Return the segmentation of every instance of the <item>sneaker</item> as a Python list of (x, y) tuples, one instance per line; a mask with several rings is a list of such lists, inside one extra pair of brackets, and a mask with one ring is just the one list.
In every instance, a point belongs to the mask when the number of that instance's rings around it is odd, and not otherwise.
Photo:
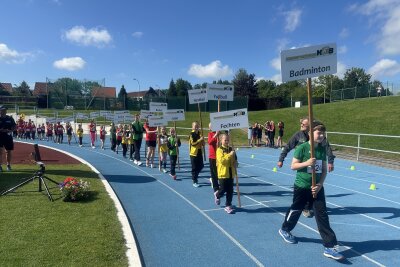
[(310, 210), (303, 210), (303, 212), (302, 213), (304, 217), (309, 218), (313, 217), (313, 212)]
[(162, 169), (163, 173), (167, 173), (168, 171), (164, 168)]
[(79, 145), (79, 147), (82, 147), (82, 145)]
[(95, 146), (92, 146), (92, 149), (95, 149)]
[(133, 158), (128, 159), (131, 161), (133, 161)]
[(335, 259), (336, 260), (340, 260), (344, 259), (344, 256), (339, 252), (338, 251), (338, 246), (336, 246), (332, 248), (328, 248), (326, 247), (325, 246), (323, 255), (329, 258)]
[(229, 214), (230, 214), (234, 213), (234, 209), (230, 206), (228, 206), (224, 208), (225, 211)]
[(11, 171), (12, 170), (10, 165), (7, 165), (7, 171)]
[(177, 179), (177, 175), (173, 175), (173, 179), (176, 180)]
[(134, 164), (138, 165), (136, 164), (138, 164), (138, 161), (136, 160), (134, 160)]
[(141, 161), (137, 161), (137, 165), (140, 166), (142, 165), (142, 162)]
[(199, 187), (199, 184), (197, 183), (193, 183), (193, 187), (199, 188), (197, 187)]
[(151, 163), (150, 168), (154, 168), (154, 165), (152, 164)]
[(296, 238), (289, 232), (285, 231), (281, 229), (278, 230), (280, 231), (278, 231), (281, 236), (284, 240), (284, 241), (288, 243), (293, 244), (297, 243)]
[(215, 192), (214, 193), (214, 200), (216, 205), (220, 205), (220, 199), (216, 196), (218, 195), (218, 191), (217, 191)]

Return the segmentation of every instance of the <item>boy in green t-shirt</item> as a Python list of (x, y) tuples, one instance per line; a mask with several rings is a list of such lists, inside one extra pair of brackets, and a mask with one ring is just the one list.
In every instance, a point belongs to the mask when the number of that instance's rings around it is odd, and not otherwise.
[[(311, 124), (314, 130), (313, 137), (315, 154), (315, 158), (311, 158), (310, 149), (310, 144), (311, 140), (298, 146), (295, 151), (291, 166), (291, 170), (297, 170), (293, 194), (293, 202), (290, 208), (286, 213), (285, 219), (279, 232), (284, 241), (293, 244), (297, 243), (296, 239), (290, 232), (296, 225), (303, 209), (306, 203), (309, 202), (310, 206), (314, 208), (314, 212), (319, 232), (323, 241), (325, 256), (337, 260), (341, 260), (345, 257), (337, 251), (337, 241), (336, 236), (329, 223), (329, 219), (326, 208), (326, 204), (323, 184), (327, 173), (326, 154), (326, 149), (320, 144), (325, 138), (326, 127), (321, 122), (315, 121)], [(316, 175), (316, 185), (312, 188), (312, 171), (314, 168)]]

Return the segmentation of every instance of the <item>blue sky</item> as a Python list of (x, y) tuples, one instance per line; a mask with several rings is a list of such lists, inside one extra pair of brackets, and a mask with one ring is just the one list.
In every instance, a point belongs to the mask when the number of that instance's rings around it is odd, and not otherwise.
[(280, 81), (280, 51), (284, 49), (336, 42), (338, 49), (338, 75), (342, 76), (347, 67), (361, 67), (381, 81), (400, 82), (400, 0), (375, 0), (363, 1), (351, 0), (317, 1), (218, 0), (108, 0), (0, 0), (1, 13), (0, 34), (0, 81), (18, 84), (25, 79), (33, 90), (34, 82), (65, 77), (94, 80), (105, 79), (106, 86), (116, 86), (117, 92), (123, 83), (128, 92), (146, 89), (150, 86), (154, 88), (167, 88), (171, 79), (183, 78), (193, 84), (213, 81), (218, 79), (231, 80), (238, 69), (243, 68), (261, 78)]

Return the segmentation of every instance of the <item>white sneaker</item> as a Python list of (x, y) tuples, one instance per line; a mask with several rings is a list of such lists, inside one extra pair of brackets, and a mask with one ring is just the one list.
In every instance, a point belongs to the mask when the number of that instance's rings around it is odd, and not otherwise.
[(92, 146), (92, 149), (95, 149), (95, 146)]
[(142, 165), (142, 162), (141, 161), (137, 161), (137, 165), (140, 166)]
[(163, 173), (167, 173), (168, 171), (164, 168), (162, 169)]
[(152, 168), (154, 168), (154, 165), (152, 164), (149, 166)]
[(138, 162), (135, 158), (134, 163), (135, 164), (136, 164), (137, 166)]

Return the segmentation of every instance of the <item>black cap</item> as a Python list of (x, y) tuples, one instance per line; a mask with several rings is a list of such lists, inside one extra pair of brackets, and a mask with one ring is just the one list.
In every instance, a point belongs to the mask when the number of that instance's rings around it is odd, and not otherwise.
[(0, 105), (0, 110), (7, 110), (7, 107), (3, 105)]

